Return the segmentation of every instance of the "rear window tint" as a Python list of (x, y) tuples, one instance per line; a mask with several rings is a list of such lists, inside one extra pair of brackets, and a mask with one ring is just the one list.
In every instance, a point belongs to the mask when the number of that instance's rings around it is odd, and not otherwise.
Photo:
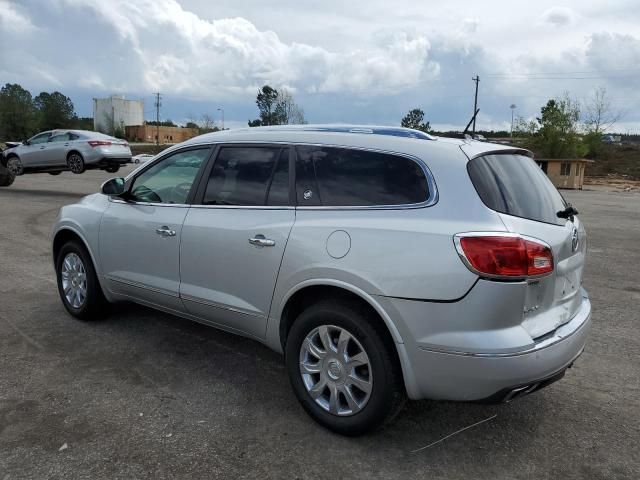
[(345, 148), (310, 146), (300, 146), (295, 148), (297, 153), (296, 176), (296, 188), (299, 205), (348, 206), (384, 206), (416, 204), (426, 201), (429, 196), (428, 186), (424, 171), (418, 163), (410, 159), (395, 155)]
[(467, 168), (471, 179), (482, 201), (490, 208), (498, 212), (542, 222), (562, 225), (565, 221), (557, 217), (557, 212), (565, 208), (566, 204), (561, 195), (538, 165), (531, 158), (520, 155), (501, 154), (483, 156), (470, 161)]

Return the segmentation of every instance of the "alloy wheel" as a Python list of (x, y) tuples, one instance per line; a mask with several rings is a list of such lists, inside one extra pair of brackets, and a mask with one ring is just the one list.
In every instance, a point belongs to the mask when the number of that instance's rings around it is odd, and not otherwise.
[(6, 167), (14, 176), (18, 176), (24, 174), (23, 164), (19, 158), (14, 156), (15, 157), (11, 157), (7, 160)]
[(61, 274), (63, 292), (67, 301), (72, 307), (77, 309), (82, 307), (87, 297), (87, 277), (85, 267), (80, 256), (72, 252), (66, 255), (62, 263)]
[(360, 412), (368, 402), (372, 391), (373, 377), (369, 357), (359, 341), (349, 332), (343, 328), (331, 325), (322, 325), (312, 330), (305, 338), (301, 345), (299, 359), (300, 372), (305, 388), (315, 403), (329, 413), (340, 416), (348, 416)]
[(68, 158), (68, 166), (72, 173), (76, 174), (83, 173), (84, 169), (83, 160), (78, 154), (71, 154)]

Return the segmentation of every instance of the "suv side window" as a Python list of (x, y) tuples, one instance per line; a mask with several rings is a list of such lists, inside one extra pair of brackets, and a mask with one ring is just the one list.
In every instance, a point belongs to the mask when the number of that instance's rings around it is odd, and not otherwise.
[(210, 148), (203, 148), (178, 152), (163, 159), (146, 170), (135, 179), (131, 187), (128, 199), (133, 201), (154, 203), (177, 204), (185, 204), (195, 179), (202, 164), (208, 157), (210, 153)]
[(238, 147), (230, 146), (221, 148), (213, 166), (204, 195), (202, 204), (209, 205), (264, 206), (264, 205), (285, 206), (289, 205), (289, 159), (288, 148), (276, 147)]
[(426, 201), (429, 196), (428, 185), (424, 171), (418, 163), (408, 158), (396, 155), (346, 148), (311, 146), (299, 146), (295, 148), (297, 153), (296, 174), (296, 190), (298, 205), (303, 206), (321, 205), (326, 206), (386, 206), (416, 204)]

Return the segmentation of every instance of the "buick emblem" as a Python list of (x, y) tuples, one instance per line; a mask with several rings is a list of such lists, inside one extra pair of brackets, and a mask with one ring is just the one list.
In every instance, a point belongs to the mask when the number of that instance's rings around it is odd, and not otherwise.
[(572, 252), (576, 252), (578, 248), (579, 244), (579, 239), (578, 232), (577, 228), (573, 227), (572, 238)]
[(307, 190), (303, 192), (303, 198), (306, 200), (308, 200), (312, 198), (312, 192), (311, 190)]

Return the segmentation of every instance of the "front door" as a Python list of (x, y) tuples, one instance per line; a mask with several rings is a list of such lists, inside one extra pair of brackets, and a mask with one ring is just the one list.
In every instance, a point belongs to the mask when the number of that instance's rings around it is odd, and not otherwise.
[(200, 203), (191, 207), (184, 223), (180, 250), (181, 296), (187, 310), (192, 314), (214, 324), (259, 338), (264, 338), (274, 288), (289, 235), (295, 219), (295, 209), (291, 206), (289, 188), (289, 148), (280, 146), (225, 146), (220, 149), (209, 175)]
[(100, 231), (100, 254), (103, 273), (109, 289), (115, 293), (141, 302), (180, 312), (184, 310), (179, 297), (179, 251), (183, 224), (189, 208), (191, 190), (201, 168), (210, 154), (210, 147), (186, 150), (171, 154), (150, 165), (133, 179), (127, 193), (123, 199), (113, 199), (103, 216)]
[(41, 166), (47, 157), (48, 141), (52, 132), (45, 132), (32, 137), (28, 142), (28, 143), (20, 147), (20, 158), (24, 167)]

